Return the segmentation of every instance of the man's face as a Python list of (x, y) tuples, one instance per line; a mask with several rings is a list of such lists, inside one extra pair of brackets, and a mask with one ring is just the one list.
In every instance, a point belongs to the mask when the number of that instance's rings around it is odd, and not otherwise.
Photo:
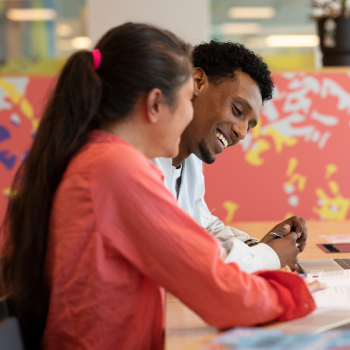
[(194, 112), (194, 116), (192, 121), (183, 133), (182, 138), (190, 152), (194, 154), (203, 161), (208, 164), (213, 163), (216, 155), (221, 153), (228, 147), (235, 145), (246, 136), (248, 130), (256, 126), (262, 106), (262, 99), (260, 90), (256, 83), (248, 74), (236, 71), (234, 80), (228, 78), (216, 83), (209, 83), (205, 75), (200, 84), (195, 68), (194, 73), (195, 96), (193, 102)]

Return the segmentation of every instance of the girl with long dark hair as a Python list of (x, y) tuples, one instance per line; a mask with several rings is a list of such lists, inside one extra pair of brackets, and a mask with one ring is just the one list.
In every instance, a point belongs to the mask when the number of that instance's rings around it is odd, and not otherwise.
[(240, 271), (236, 264), (224, 264), (219, 257), (220, 246), (214, 237), (201, 228), (184, 212), (178, 208), (175, 199), (164, 187), (162, 175), (148, 159), (158, 157), (173, 157), (177, 154), (180, 136), (192, 117), (191, 48), (171, 33), (147, 25), (128, 23), (111, 30), (102, 38), (92, 52), (83, 51), (75, 53), (65, 64), (45, 111), (31, 151), (17, 174), (12, 188), (14, 195), (9, 204), (4, 227), (7, 241), (3, 251), (2, 285), (20, 319), (29, 349), (40, 346), (45, 349), (163, 349), (164, 301), (164, 287), (178, 297), (210, 324), (217, 327), (250, 326), (278, 319), (287, 320), (306, 315), (316, 307), (305, 282), (297, 276), (280, 271), (267, 271), (249, 275)]

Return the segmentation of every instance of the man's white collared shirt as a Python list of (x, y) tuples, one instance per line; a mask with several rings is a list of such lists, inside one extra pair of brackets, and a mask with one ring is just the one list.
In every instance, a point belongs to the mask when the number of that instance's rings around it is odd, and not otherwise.
[(172, 165), (172, 158), (157, 158), (152, 160), (155, 165), (163, 171), (165, 185), (178, 201), (179, 206), (189, 214), (198, 224), (206, 229), (218, 239), (222, 242), (221, 256), (226, 263), (231, 262), (237, 263), (241, 269), (249, 273), (264, 269), (278, 269), (281, 267), (279, 258), (275, 251), (270, 247), (263, 243), (250, 247), (244, 243), (250, 236), (246, 233), (235, 228), (227, 226), (210, 212), (204, 200), (205, 189), (205, 185), (202, 165), (202, 161), (193, 154), (182, 163), (181, 168), (177, 169)]

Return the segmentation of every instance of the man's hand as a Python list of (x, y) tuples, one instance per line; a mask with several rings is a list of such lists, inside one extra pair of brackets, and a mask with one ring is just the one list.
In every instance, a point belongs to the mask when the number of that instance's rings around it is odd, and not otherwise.
[[(287, 235), (291, 232), (295, 232), (298, 237), (297, 241), (299, 250), (300, 253), (305, 249), (306, 245), (306, 241), (308, 236), (308, 232), (305, 219), (301, 218), (294, 216), (285, 220), (276, 226), (268, 232), (272, 232), (278, 233), (276, 232), (282, 229), (284, 230), (279, 234), (283, 236)], [(274, 238), (268, 233), (260, 242), (264, 243), (269, 244)]]
[(288, 265), (293, 272), (295, 270), (296, 266), (295, 266), (298, 260), (297, 256), (299, 252), (298, 246), (296, 248), (296, 243), (298, 236), (295, 232), (286, 233), (287, 229), (282, 228), (282, 229), (274, 232), (280, 235), (285, 237), (281, 238), (274, 238), (270, 235), (272, 239), (268, 243), (262, 242), (267, 244), (275, 251), (278, 256), (280, 261), (282, 267)]

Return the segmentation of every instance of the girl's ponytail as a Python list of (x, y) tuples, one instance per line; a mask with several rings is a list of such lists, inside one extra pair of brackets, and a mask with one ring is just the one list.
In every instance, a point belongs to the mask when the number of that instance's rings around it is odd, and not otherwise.
[[(86, 142), (89, 132), (97, 126), (96, 114), (101, 98), (101, 81), (93, 67), (93, 58), (91, 52), (81, 51), (71, 56), (64, 67), (49, 100), (31, 150), (15, 177), (12, 189), (13, 196), (10, 200), (3, 226), (6, 240), (2, 256), (6, 256), (3, 262), (2, 271), (2, 282), (5, 293), (10, 294), (11, 306), (20, 317), (22, 324), (28, 320), (25, 329), (43, 319), (46, 313), (47, 299), (43, 276), (43, 268), (45, 260), (50, 216), (54, 194), (70, 159), (82, 146)], [(31, 328), (27, 333), (33, 332)]]

